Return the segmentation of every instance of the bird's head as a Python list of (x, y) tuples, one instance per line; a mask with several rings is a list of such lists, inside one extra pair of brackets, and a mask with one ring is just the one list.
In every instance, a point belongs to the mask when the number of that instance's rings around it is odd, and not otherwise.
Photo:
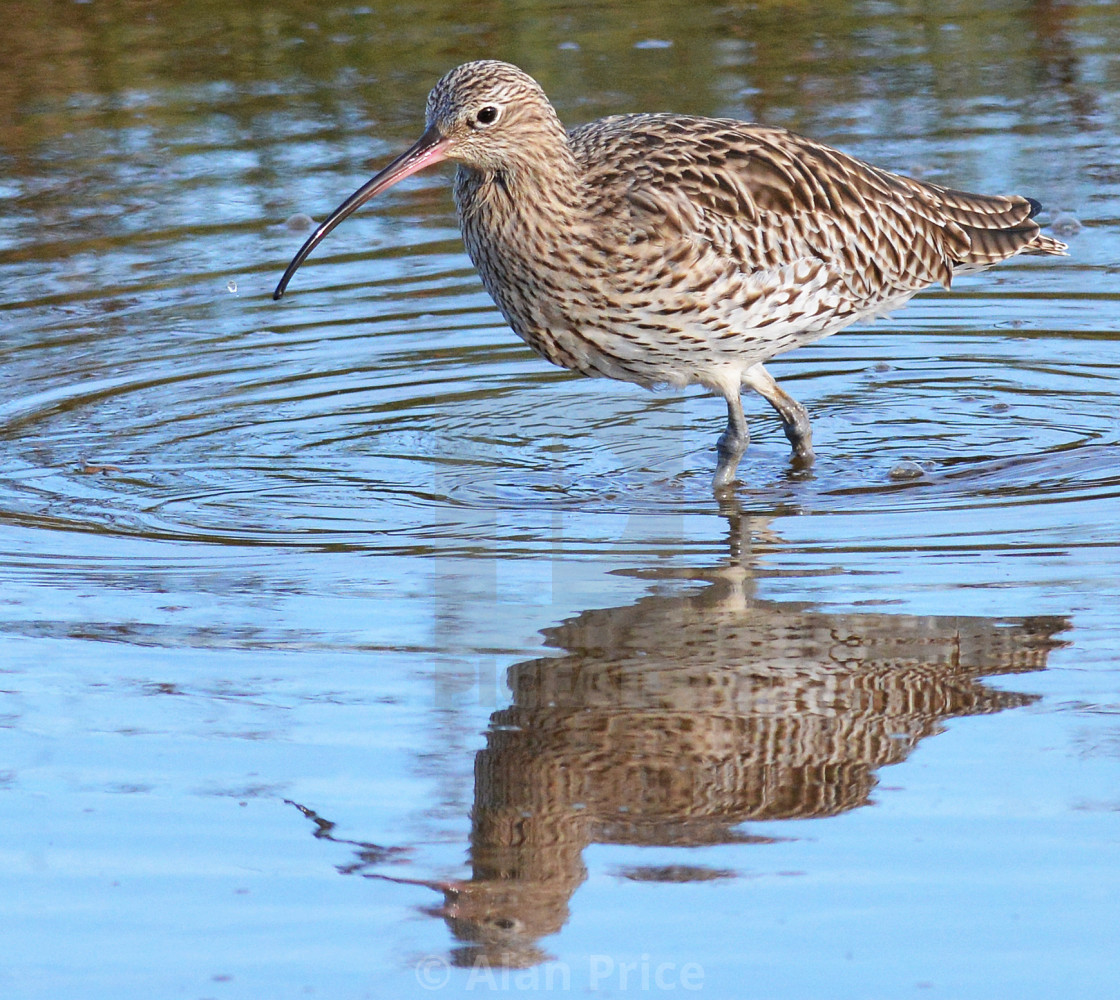
[(445, 144), (443, 157), (484, 172), (509, 169), (531, 158), (542, 137), (551, 139), (564, 134), (558, 118), (542, 88), (534, 79), (514, 65), (496, 60), (482, 60), (461, 65), (444, 76), (429, 93), (426, 111), (427, 135), (438, 135)]
[(547, 170), (557, 142), (562, 148), (566, 140), (563, 127), (538, 82), (514, 65), (492, 59), (465, 63), (445, 75), (432, 90), (427, 101), (425, 130), (418, 141), (337, 207), (306, 241), (287, 268), (274, 293), (274, 299), (279, 299), (297, 269), (329, 232), (369, 199), (418, 171), (446, 159), (482, 172), (512, 171), (537, 168)]

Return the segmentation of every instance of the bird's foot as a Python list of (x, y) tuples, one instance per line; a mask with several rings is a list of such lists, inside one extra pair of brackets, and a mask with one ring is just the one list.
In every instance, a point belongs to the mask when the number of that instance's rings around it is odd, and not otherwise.
[(815, 457), (812, 442), (812, 432), (807, 413), (799, 405), (791, 408), (781, 414), (784, 431), (792, 447), (792, 460), (794, 464), (800, 467), (811, 465)]
[(727, 489), (735, 482), (738, 465), (746, 449), (749, 438), (744, 439), (743, 435), (727, 430), (718, 439), (716, 448), (718, 461), (716, 471), (713, 480), (713, 490), (719, 492)]
[(737, 461), (736, 462), (725, 464), (721, 463), (717, 468), (712, 483), (713, 492), (720, 494), (729, 491), (733, 486), (737, 480), (736, 474), (737, 470)]
[(815, 460), (815, 455), (810, 442), (806, 441), (805, 442), (795, 443), (791, 453), (791, 464), (798, 469), (805, 469), (811, 467)]

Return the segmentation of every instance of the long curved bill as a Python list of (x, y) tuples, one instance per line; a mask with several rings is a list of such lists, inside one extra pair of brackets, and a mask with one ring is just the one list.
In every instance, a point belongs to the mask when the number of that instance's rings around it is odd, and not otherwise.
[(296, 271), (323, 239), (339, 224), (366, 202), (403, 179), (424, 168), (445, 159), (450, 140), (442, 136), (434, 127), (429, 127), (412, 147), (395, 159), (336, 208), (305, 242), (286, 269), (273, 294), (274, 300), (279, 300)]

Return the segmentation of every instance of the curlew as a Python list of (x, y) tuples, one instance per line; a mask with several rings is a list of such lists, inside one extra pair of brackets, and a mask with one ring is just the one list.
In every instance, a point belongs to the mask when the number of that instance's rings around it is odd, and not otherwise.
[(278, 300), (299, 266), (331, 230), (369, 199), (421, 169), (446, 159), (457, 163), (453, 192), (464, 242), (483, 284), (514, 331), (548, 361), (576, 372), (649, 386), (699, 384), (725, 398), (729, 421), (717, 444), (716, 491), (730, 486), (750, 438), (740, 399), (744, 385), (762, 395), (778, 413), (798, 464), (814, 457), (808, 412), (778, 385), (763, 365), (768, 359), (899, 307), (922, 289), (1020, 254), (1064, 254), (1066, 245), (1040, 232), (1033, 198), (970, 194), (896, 175), (787, 130), (733, 120), (655, 113), (613, 115), (567, 131), (538, 82), (512, 64), (486, 59), (461, 65), (443, 77), (428, 96), (425, 129), (419, 140), (336, 208), (299, 249), (274, 291)]

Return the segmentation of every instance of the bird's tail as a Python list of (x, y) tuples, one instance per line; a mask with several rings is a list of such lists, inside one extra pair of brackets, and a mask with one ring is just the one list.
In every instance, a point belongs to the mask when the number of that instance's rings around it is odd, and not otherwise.
[(1034, 199), (1017, 196), (982, 196), (946, 189), (939, 189), (939, 205), (949, 225), (965, 237), (963, 245), (959, 244), (954, 263), (958, 267), (969, 269), (983, 268), (1018, 254), (1064, 255), (1068, 248), (1066, 244), (1042, 233), (1034, 218), (1041, 210), (1041, 204)]
[(1020, 252), (1026, 254), (1051, 255), (1067, 255), (1068, 245), (1042, 233), (1038, 233)]

